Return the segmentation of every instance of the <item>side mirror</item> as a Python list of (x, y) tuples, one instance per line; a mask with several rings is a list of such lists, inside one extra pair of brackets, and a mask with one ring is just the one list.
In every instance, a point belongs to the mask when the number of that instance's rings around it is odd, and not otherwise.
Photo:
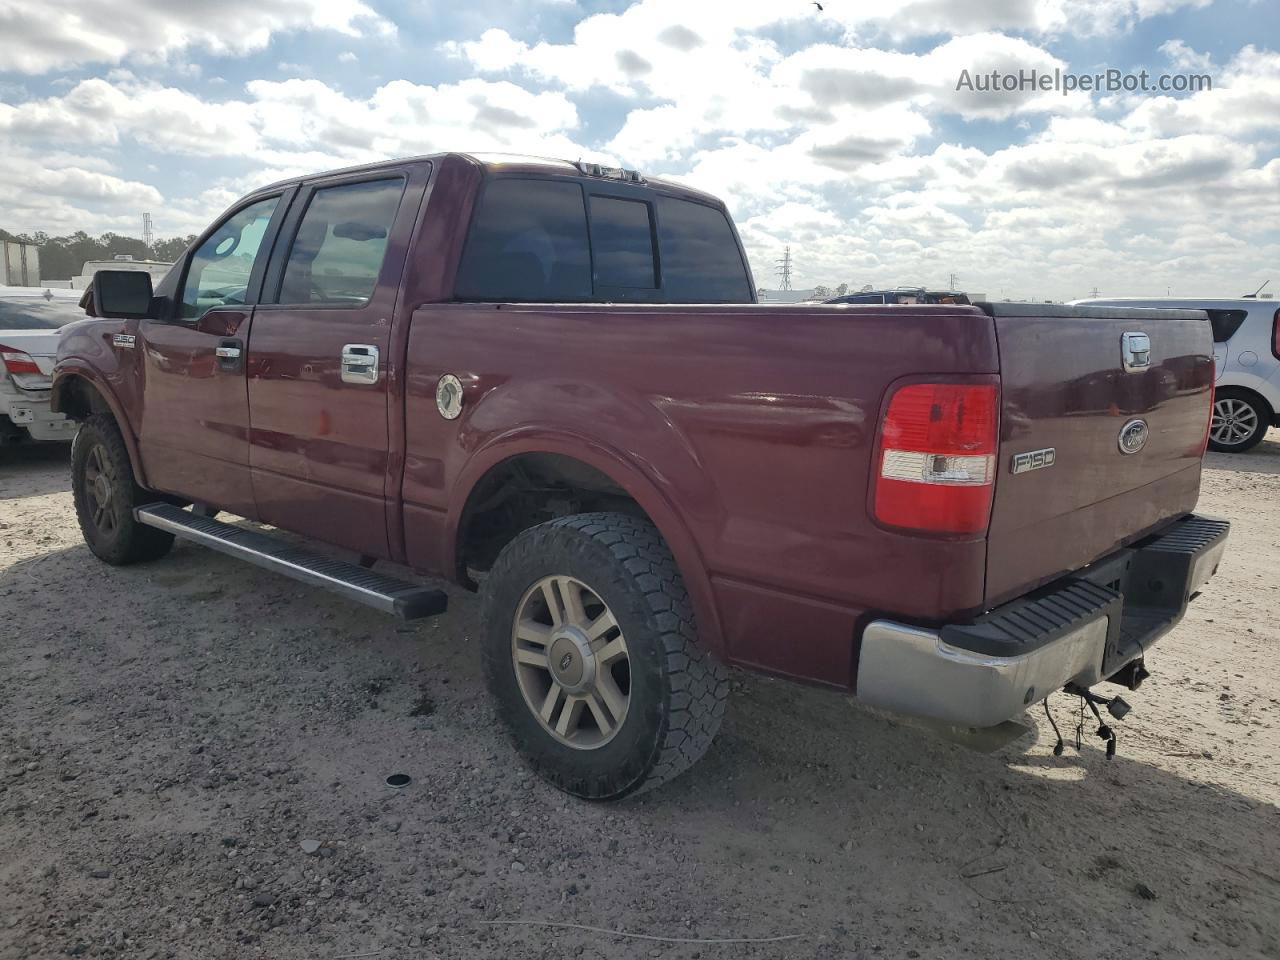
[(90, 305), (94, 308), (92, 315), (105, 318), (128, 319), (143, 319), (151, 316), (153, 295), (152, 280), (150, 274), (144, 271), (120, 270), (101, 270), (96, 273), (82, 302), (87, 312)]

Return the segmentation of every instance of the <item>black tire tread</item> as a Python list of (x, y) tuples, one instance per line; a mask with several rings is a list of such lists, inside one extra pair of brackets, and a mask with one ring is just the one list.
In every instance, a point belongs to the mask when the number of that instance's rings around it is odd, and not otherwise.
[[(729, 670), (698, 642), (691, 603), (672, 554), (655, 527), (646, 520), (621, 513), (599, 512), (561, 517), (525, 531), (503, 550), (489, 578), (501, 577), (504, 561), (526, 552), (541, 552), (567, 528), (605, 548), (635, 592), (642, 598), (650, 628), (660, 643), (668, 697), (662, 706), (661, 724), (652, 754), (643, 765), (641, 775), (607, 799), (643, 793), (669, 781), (691, 767), (706, 753), (721, 725), (729, 692)], [(484, 613), (486, 620), (493, 615), (487, 592)], [(558, 784), (576, 792), (571, 785)]]
[[(170, 551), (175, 540), (172, 534), (138, 523), (132, 516), (133, 507), (162, 498), (150, 495), (136, 483), (125, 443), (115, 419), (108, 413), (98, 413), (86, 418), (77, 432), (72, 451), (73, 499), (78, 521), (85, 540), (96, 557), (112, 565), (126, 565), (159, 559)], [(110, 544), (101, 544), (94, 538), (83, 487), (79, 476), (87, 443), (101, 442), (122, 481), (127, 481), (127, 508), (122, 519), (120, 535)]]

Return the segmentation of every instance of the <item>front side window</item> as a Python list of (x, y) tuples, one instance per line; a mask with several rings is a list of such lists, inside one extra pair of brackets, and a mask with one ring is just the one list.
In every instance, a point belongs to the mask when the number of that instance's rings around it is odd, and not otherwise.
[(545, 302), (589, 300), (593, 294), (585, 205), (581, 187), (574, 181), (502, 179), (490, 182), (485, 189), (467, 241), (457, 275), (456, 292), (459, 299), (498, 302)]
[(733, 231), (725, 214), (717, 208), (696, 202), (661, 196), (658, 200), (659, 236), (664, 288), (667, 300), (676, 303), (750, 303), (751, 299), (748, 277)]
[(649, 203), (592, 195), (590, 199), (592, 253), (594, 257), (595, 286), (654, 289), (657, 285), (654, 260), (653, 235)]
[(212, 307), (245, 304), (252, 269), (259, 253), (273, 213), (280, 198), (272, 197), (251, 204), (232, 215), (197, 249), (190, 263), (182, 295), (181, 316), (186, 319), (197, 319)]
[(404, 180), (398, 178), (321, 188), (315, 191), (299, 226), (290, 250), (278, 302), (286, 304), (337, 304), (358, 305), (367, 302), (374, 292), (404, 187)]

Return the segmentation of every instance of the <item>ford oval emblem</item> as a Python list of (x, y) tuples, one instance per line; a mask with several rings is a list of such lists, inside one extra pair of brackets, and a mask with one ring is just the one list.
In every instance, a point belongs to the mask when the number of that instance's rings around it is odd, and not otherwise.
[(1149, 428), (1147, 422), (1141, 419), (1133, 419), (1123, 425), (1118, 438), (1118, 446), (1122, 454), (1135, 454), (1142, 450), (1146, 443), (1149, 435)]

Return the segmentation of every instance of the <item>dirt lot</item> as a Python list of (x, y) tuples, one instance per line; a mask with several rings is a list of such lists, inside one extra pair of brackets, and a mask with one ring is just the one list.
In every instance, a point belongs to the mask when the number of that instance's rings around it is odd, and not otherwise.
[[(724, 731), (703, 764), (677, 782), (639, 799), (602, 807), (569, 800), (525, 773), (496, 729), (479, 680), (474, 598), (458, 592), (448, 618), (413, 629), (189, 544), (155, 565), (112, 570), (83, 548), (72, 513), (65, 452), (8, 452), (0, 463), (0, 957), (95, 956), (226, 958), (555, 957), (1228, 957), (1280, 956), (1280, 590), (1280, 431), (1251, 455), (1210, 457), (1201, 509), (1236, 521), (1223, 572), (1149, 660), (1155, 676), (1134, 696), (1115, 762), (1106, 762), (1095, 738), (1055, 759), (1042, 712), (1039, 733), (992, 755), (976, 754), (855, 706), (847, 697), (739, 674)], [(670, 943), (560, 927), (494, 923), (515, 920), (583, 924), (660, 938), (796, 938), (756, 944)], [(1066, 697), (1055, 697), (1060, 725), (1074, 725)], [(402, 791), (383, 784), (393, 772), (414, 777)]]

